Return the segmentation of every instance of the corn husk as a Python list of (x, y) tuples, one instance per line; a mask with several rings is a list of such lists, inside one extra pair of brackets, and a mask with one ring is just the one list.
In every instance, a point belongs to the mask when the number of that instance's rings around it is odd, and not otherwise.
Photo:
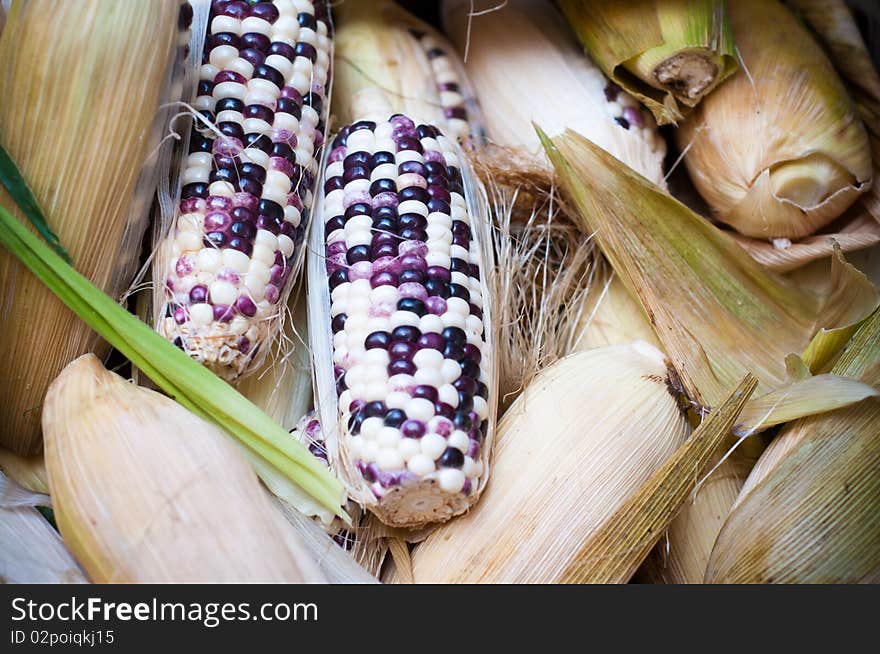
[[(444, 28), (461, 54), (466, 54), (465, 69), (480, 95), (486, 135), (497, 145), (519, 149), (537, 165), (548, 167), (546, 156), (532, 127), (533, 122), (553, 137), (567, 128), (580, 133), (655, 183), (663, 185), (662, 165), (666, 149), (653, 118), (639, 107), (635, 98), (614, 89), (616, 105), (609, 105), (610, 82), (594, 63), (586, 57), (563, 20), (551, 3), (510, 0), (501, 6), (487, 0), (476, 4), (466, 0), (448, 0), (443, 4)], [(609, 107), (628, 107), (629, 125), (626, 129), (614, 121)], [(546, 102), (530, 102), (527, 98), (547, 98)], [(490, 8), (485, 14), (470, 16)]]
[(34, 507), (43, 505), (46, 499), (44, 495), (32, 493), (20, 487), (10, 488), (14, 483), (0, 471), (0, 583), (47, 583), (64, 584), (87, 583), (85, 577), (64, 545), (60, 537), (47, 520)]
[(499, 426), (499, 438), (493, 458), (492, 480), (480, 502), (465, 515), (435, 530), (413, 552), (413, 573), (416, 583), (548, 583), (558, 581), (579, 555), (581, 545), (686, 439), (690, 430), (667, 386), (667, 369), (663, 354), (645, 342), (574, 354), (543, 370), (509, 408)]
[[(713, 406), (749, 370), (759, 379), (758, 396), (787, 385), (786, 356), (802, 351), (816, 373), (824, 362), (808, 347), (822, 327), (821, 343), (842, 345), (854, 333), (858, 322), (877, 306), (879, 296), (868, 280), (839, 256), (832, 260), (832, 283), (827, 292), (817, 294), (762, 269), (727, 235), (578, 135), (569, 132), (545, 143), (564, 190), (576, 208), (584, 232), (594, 232), (603, 251), (628, 290), (637, 297), (679, 375), (688, 397), (699, 406)], [(826, 357), (834, 348), (824, 348)]]
[(558, 4), (589, 54), (610, 78), (645, 104), (654, 114), (660, 125), (678, 121), (718, 85), (737, 70), (733, 39), (723, 0), (642, 0), (623, 3), (612, 0), (559, 0)]
[(42, 454), (25, 457), (0, 447), (0, 470), (18, 485), (34, 493), (48, 494), (48, 478), (44, 458)]
[[(783, 430), (756, 465), (718, 537), (706, 573), (706, 581), (713, 583), (861, 583), (880, 582), (880, 399), (870, 398), (856, 405), (792, 423)], [(861, 327), (834, 368), (835, 373), (853, 376), (880, 388), (880, 311)]]
[(744, 235), (756, 239), (800, 239), (808, 236), (837, 219), (872, 183), (872, 163), (868, 137), (855, 107), (836, 71), (816, 41), (790, 11), (776, 1), (745, 0), (729, 4), (729, 11), (744, 69), (707, 98), (675, 135), (681, 150), (686, 150), (685, 161), (695, 185), (720, 220)]
[(92, 580), (99, 583), (120, 582), (184, 583), (189, 582), (311, 582), (323, 579), (314, 562), (297, 543), (297, 534), (282, 531), (282, 522), (241, 453), (221, 431), (158, 393), (140, 388), (105, 370), (95, 357), (87, 354), (70, 364), (48, 390), (43, 416), (47, 463), (56, 518), (66, 544)]
[[(172, 56), (176, 48), (179, 2), (120, 3), (112, 12), (99, 0), (74, 3), (38, 0), (13, 4), (0, 43), (0, 85), (4, 90), (4, 102), (0, 103), (0, 144), (19, 165), (39, 204), (45, 208), (49, 224), (81, 272), (116, 298), (127, 288), (133, 276), (155, 181), (150, 161), (160, 137), (159, 109), (170, 80)], [(0, 345), (0, 443), (24, 455), (40, 451), (40, 403), (50, 382), (71, 359), (87, 351), (107, 352), (107, 347), (11, 256), (0, 257), (4, 336)], [(5, 191), (0, 190), (0, 205), (14, 211), (15, 205)]]

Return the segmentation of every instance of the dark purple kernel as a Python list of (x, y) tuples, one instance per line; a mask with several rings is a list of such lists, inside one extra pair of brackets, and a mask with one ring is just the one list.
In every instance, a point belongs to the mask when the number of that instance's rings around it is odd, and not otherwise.
[(303, 12), (298, 14), (297, 18), (300, 26), (308, 29), (317, 30), (317, 22), (316, 18), (312, 14)]
[(366, 120), (360, 120), (351, 124), (351, 131), (364, 130), (374, 131), (376, 128), (376, 123), (372, 121)]
[(398, 279), (392, 272), (384, 271), (373, 275), (370, 279), (371, 287), (374, 288), (385, 285), (397, 285)]
[(415, 229), (424, 230), (427, 226), (427, 219), (422, 215), (414, 213), (407, 213), (400, 216), (398, 220), (398, 224), (401, 229)]
[(261, 166), (255, 163), (248, 162), (241, 164), (240, 171), (242, 176), (255, 180), (262, 184), (265, 183), (266, 177), (266, 170)]
[(454, 413), (454, 408), (450, 404), (442, 402), (436, 402), (434, 406), (435, 415), (436, 414), (445, 418), (452, 420)]
[(204, 220), (204, 225), (207, 231), (223, 231), (229, 226), (230, 222), (229, 215), (224, 212), (212, 212), (207, 214)]
[(202, 182), (195, 182), (183, 186), (181, 196), (182, 199), (195, 198), (207, 198), (209, 185)]
[(405, 228), (400, 230), (399, 234), (400, 240), (404, 240), (427, 241), (427, 232), (423, 229), (413, 229)]
[(484, 420), (480, 423), (479, 430), (480, 437), (484, 439), (487, 436), (489, 427), (489, 420)]
[(333, 333), (336, 333), (343, 330), (347, 319), (347, 314), (341, 313), (335, 316), (331, 322), (331, 326)]
[(339, 229), (343, 229), (347, 219), (343, 216), (339, 215), (335, 216), (326, 222), (325, 227), (325, 232), (329, 234)]
[(451, 274), (449, 270), (440, 266), (429, 266), (426, 272), (428, 278), (434, 279), (438, 279), (439, 281), (448, 283), (451, 279)]
[(422, 334), (418, 328), (408, 325), (402, 325), (395, 328), (392, 332), (392, 340), (399, 341), (408, 341), (414, 344)]
[(266, 56), (264, 52), (254, 48), (246, 48), (239, 51), (239, 56), (249, 62), (254, 67), (258, 66), (264, 63)]
[(465, 356), (463, 348), (461, 344), (450, 341), (446, 343), (443, 349), (443, 354), (444, 358), (459, 361)]
[(191, 303), (196, 304), (203, 303), (207, 301), (208, 295), (208, 290), (206, 286), (202, 285), (195, 285), (190, 291), (189, 296)]
[(346, 184), (352, 181), (362, 179), (369, 179), (370, 175), (369, 169), (365, 166), (360, 165), (356, 165), (344, 169), (343, 175), (343, 179)]
[(611, 102), (615, 101), (621, 91), (620, 87), (613, 83), (609, 83), (604, 89), (604, 93), (607, 101)]
[(398, 167), (399, 174), (416, 174), (425, 177), (426, 175), (426, 168), (424, 164), (416, 161), (407, 161), (401, 163)]
[(254, 213), (246, 208), (242, 207), (235, 207), (232, 211), (232, 216), (234, 220), (241, 221), (246, 221), (252, 223), (256, 221), (256, 217)]
[(475, 395), (477, 395), (484, 399), (488, 399), (489, 395), (488, 388), (486, 384), (482, 382), (478, 382), (476, 386), (476, 390)]
[(359, 470), (364, 478), (367, 482), (371, 483), (375, 482), (376, 478), (376, 474), (377, 470), (373, 464), (366, 465), (360, 460), (357, 465)]
[(301, 118), (301, 108), (299, 103), (292, 99), (286, 98), (278, 98), (276, 105), (276, 112), (289, 114), (299, 119)]
[(460, 88), (458, 84), (453, 82), (446, 82), (438, 85), (439, 91), (459, 92)]
[(468, 263), (461, 259), (457, 258), (451, 258), (450, 271), (453, 272), (458, 272), (466, 274), (470, 273), (470, 267)]
[(245, 147), (250, 147), (258, 149), (268, 154), (272, 154), (272, 140), (267, 136), (260, 133), (250, 133), (245, 135), (244, 142)]
[(325, 182), (324, 187), (325, 194), (328, 194), (335, 190), (339, 190), (344, 187), (344, 183), (342, 177), (338, 176), (328, 178)]
[(444, 179), (448, 177), (448, 173), (447, 169), (445, 165), (439, 162), (435, 161), (429, 161), (424, 164), (426, 169), (429, 176), (438, 176), (444, 178)]
[(314, 92), (311, 92), (306, 94), (303, 98), (303, 105), (312, 107), (316, 113), (321, 114), (323, 106), (323, 101), (322, 97), (318, 94)]
[(394, 163), (396, 160), (394, 154), (386, 151), (381, 151), (373, 154), (370, 160), (370, 164), (372, 168), (374, 168), (380, 165), (390, 163)]
[(366, 417), (374, 417), (383, 416), (387, 410), (384, 402), (380, 401), (374, 401), (369, 403), (364, 407), (363, 412)]
[(391, 361), (387, 368), (389, 376), (393, 376), (399, 374), (404, 374), (411, 375), (415, 373), (416, 367), (411, 361), (407, 361), (402, 359)]
[(400, 258), (401, 269), (406, 270), (415, 270), (426, 271), (427, 266), (424, 258), (416, 254), (409, 253)]
[(470, 276), (479, 279), (480, 275), (480, 269), (478, 265), (476, 264), (471, 264), (469, 267), (469, 272)]
[(289, 144), (283, 142), (271, 143), (269, 154), (275, 157), (281, 157), (286, 159), (295, 155), (294, 151)]
[(278, 70), (264, 63), (259, 65), (255, 66), (253, 76), (255, 78), (259, 78), (268, 80), (280, 89), (284, 86), (284, 77)]
[(256, 236), (256, 231), (253, 225), (248, 222), (239, 221), (234, 223), (231, 228), (231, 231), (234, 235), (244, 239), (252, 239)]
[(241, 112), (244, 108), (244, 103), (239, 99), (229, 97), (231, 98), (224, 98), (217, 101), (215, 108), (216, 112), (219, 113), (223, 111), (234, 111)]
[(207, 48), (211, 49), (223, 45), (228, 45), (237, 48), (239, 47), (240, 41), (238, 35), (228, 32), (220, 32), (218, 33), (212, 34), (208, 40), (209, 44)]
[(234, 316), (234, 311), (227, 305), (218, 304), (213, 306), (213, 314), (214, 320), (225, 322), (231, 321)]
[(342, 147), (344, 148), (346, 144), (348, 134), (350, 133), (350, 129), (348, 126), (341, 128), (334, 138), (331, 144), (331, 150), (336, 150)]
[(359, 434), (361, 426), (366, 417), (363, 411), (359, 411), (351, 416), (349, 420), (349, 429), (352, 434)]
[(305, 58), (314, 63), (317, 58), (317, 49), (312, 45), (305, 42), (296, 42), (295, 51), (296, 56)]
[(473, 361), (477, 364), (479, 364), (482, 357), (480, 349), (477, 346), (470, 343), (466, 343), (463, 347), (464, 351), (464, 355), (469, 359)]
[(262, 52), (266, 52), (270, 44), (270, 39), (264, 34), (256, 32), (249, 32), (241, 35), (241, 44), (242, 48), (258, 50)]
[(438, 279), (428, 279), (424, 284), (426, 291), (429, 296), (438, 296), (444, 299), (448, 299), (450, 296), (449, 287), (450, 285)]
[(347, 270), (343, 268), (339, 268), (329, 275), (329, 286), (331, 290), (335, 288), (340, 284), (348, 281), (348, 277)]
[(247, 82), (243, 75), (237, 72), (229, 70), (222, 70), (214, 78), (214, 84), (219, 84), (223, 82), (235, 82), (241, 84), (246, 84)]
[(251, 6), (251, 15), (262, 19), (270, 23), (274, 23), (279, 17), (279, 10), (270, 2), (260, 2)]
[(359, 245), (351, 248), (347, 254), (347, 262), (352, 265), (361, 261), (369, 261), (371, 253), (369, 246), (363, 245)]
[(479, 364), (466, 357), (459, 362), (462, 371), (462, 375), (467, 377), (476, 378), (479, 376), (480, 372)]
[(464, 462), (464, 455), (459, 449), (452, 447), (448, 447), (438, 460), (438, 464), (442, 467), (451, 468), (459, 468), (463, 466)]
[(185, 349), (183, 345), (182, 339), (178, 336), (173, 341), (173, 345), (177, 347), (182, 350), (184, 350)]
[(416, 298), (401, 298), (397, 304), (397, 308), (402, 311), (408, 311), (416, 314), (421, 317), (425, 315), (426, 310), (424, 302)]
[(436, 127), (432, 125), (422, 124), (417, 127), (416, 130), (420, 138), (435, 138), (440, 135), (440, 131)]
[(386, 414), (384, 420), (384, 425), (392, 427), (399, 428), (406, 419), (406, 415), (401, 409), (391, 409)]
[(206, 95), (211, 95), (213, 91), (214, 86), (214, 82), (209, 80), (200, 80), (198, 84), (197, 91), (197, 95), (201, 96)]
[(453, 386), (459, 391), (473, 395), (476, 390), (476, 383), (473, 378), (461, 376), (453, 382)]
[(387, 349), (390, 342), (390, 333), (383, 331), (376, 331), (368, 335), (365, 340), (365, 349)]
[(249, 297), (242, 295), (236, 300), (235, 307), (239, 312), (248, 317), (252, 317), (256, 314), (257, 308), (253, 301)]
[(449, 193), (444, 187), (437, 185), (431, 185), (426, 189), (431, 199), (435, 201), (439, 200), (448, 204), (452, 198)]
[(193, 128), (190, 140), (189, 153), (202, 152), (211, 152), (214, 140), (214, 139), (201, 134), (194, 129)]
[(214, 122), (215, 117), (214, 113), (208, 110), (202, 110), (198, 113), (200, 113), (208, 123), (210, 123)]
[(346, 169), (354, 166), (369, 167), (369, 163), (371, 158), (369, 154), (365, 151), (356, 151), (347, 155), (343, 161), (343, 168)]
[(473, 424), (473, 422), (468, 412), (464, 411), (456, 411), (452, 419), (455, 427), (463, 431), (469, 431)]
[(260, 215), (257, 220), (256, 224), (257, 230), (266, 230), (277, 236), (281, 230), (278, 221), (268, 216)]
[(190, 27), (193, 16), (192, 6), (187, 3), (182, 3), (180, 9), (178, 16), (178, 27), (182, 32)]
[(623, 128), (625, 129), (629, 129), (630, 125), (629, 121), (625, 118), (621, 117), (618, 117), (614, 118), (615, 122)]
[(467, 336), (463, 329), (454, 326), (445, 328), (442, 333), (443, 338), (450, 342), (456, 343), (462, 346), (467, 342)]
[(433, 403), (437, 402), (438, 398), (438, 392), (435, 387), (427, 385), (417, 385), (412, 392), (412, 397), (426, 399)]
[(375, 232), (372, 239), (371, 245), (376, 246), (392, 244), (396, 245), (399, 241), (399, 237), (393, 234), (386, 232)]
[(473, 400), (473, 396), (459, 391), (458, 396), (458, 409), (462, 411), (469, 411), (473, 409), (474, 404)]
[(435, 198), (430, 198), (426, 203), (429, 213), (442, 213), (446, 215), (451, 215), (451, 205), (447, 202), (441, 199)]
[(375, 219), (386, 219), (393, 220), (396, 225), (397, 219), (397, 211), (396, 207), (388, 206), (381, 206), (373, 209), (371, 216)]
[(418, 139), (406, 136), (402, 136), (397, 141), (397, 152), (406, 151), (414, 151), (419, 153), (423, 153), (423, 147)]
[(265, 198), (260, 200), (258, 209), (260, 214), (268, 216), (278, 220), (283, 220), (284, 213), (281, 205), (274, 201)]
[(386, 233), (394, 232), (397, 228), (396, 221), (390, 219), (384, 219), (373, 220), (372, 227), (375, 231)]
[(401, 202), (409, 200), (415, 200), (426, 204), (430, 198), (427, 191), (425, 189), (418, 186), (412, 186), (399, 191), (399, 197)]
[(262, 193), (263, 187), (262, 183), (253, 179), (243, 178), (239, 180), (237, 185), (242, 192), (249, 193), (255, 196), (260, 196)]
[(278, 41), (279, 42), (272, 42), (268, 49), (268, 54), (273, 54), (282, 56), (291, 61), (293, 61), (296, 55), (293, 46), (286, 43)]
[(435, 349), (433, 350), (443, 351), (445, 344), (445, 342), (442, 336), (436, 333), (425, 333), (417, 340), (417, 346), (421, 349)]
[(426, 183), (428, 184), (429, 192), (431, 187), (437, 187), (445, 189), (448, 188), (448, 181), (445, 176), (434, 174), (429, 174), (426, 178)]
[(373, 247), (371, 251), (371, 255), (374, 260), (383, 257), (394, 257), (397, 253), (397, 246), (390, 244), (384, 244)]
[(226, 181), (236, 186), (238, 182), (239, 178), (237, 171), (232, 168), (219, 168), (211, 172), (209, 179), (211, 183), (218, 181)]
[(399, 276), (399, 281), (401, 284), (411, 282), (420, 283), (424, 283), (425, 279), (424, 273), (418, 270), (406, 270), (401, 272)]
[(389, 355), (392, 360), (403, 360), (410, 361), (417, 350), (418, 349), (416, 344), (412, 342), (400, 340), (390, 342)]
[(206, 246), (223, 247), (226, 243), (226, 235), (222, 232), (208, 232), (205, 238)]
[(425, 424), (421, 421), (412, 419), (408, 419), (401, 424), (400, 429), (403, 436), (410, 438), (421, 438), (425, 432)]
[(235, 237), (230, 239), (229, 243), (229, 247), (233, 249), (238, 250), (250, 256), (253, 250), (253, 245), (247, 239)]
[(443, 109), (444, 117), (449, 118), (454, 118), (462, 120), (467, 120), (467, 113), (465, 108), (458, 106), (460, 107), (448, 107)]
[(397, 189), (395, 180), (384, 178), (375, 180), (371, 185), (369, 189), (370, 196), (374, 196), (383, 192), (396, 192)]
[(254, 118), (262, 120), (272, 125), (274, 118), (274, 112), (266, 106), (258, 104), (247, 105), (243, 113), (245, 118)]
[(469, 306), (470, 313), (478, 319), (482, 320), (483, 314), (481, 309), (475, 305), (471, 303)]
[(449, 296), (463, 299), (469, 302), (470, 298), (470, 294), (467, 288), (459, 284), (453, 283), (448, 284), (449, 292)]

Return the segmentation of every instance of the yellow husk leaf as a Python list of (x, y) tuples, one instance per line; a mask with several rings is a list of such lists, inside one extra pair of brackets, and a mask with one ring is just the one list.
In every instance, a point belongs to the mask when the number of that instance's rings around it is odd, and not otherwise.
[(244, 457), (221, 430), (193, 415), (168, 398), (135, 385), (104, 369), (92, 354), (73, 361), (53, 383), (47, 394), (43, 415), (47, 464), (56, 518), (65, 543), (95, 583), (280, 582), (309, 582), (324, 581), (313, 560), (304, 552), (295, 533), (284, 533), (284, 524)]
[[(167, 81), (177, 36), (179, 1), (115, 2), (110, 8), (102, 0), (67, 1), (36, 0), (14, 3), (0, 42), (0, 87), (5, 95), (0, 106), (0, 142), (17, 164), (76, 268), (109, 294), (119, 296), (131, 281), (151, 199), (149, 193), (133, 199), (142, 167), (156, 145), (154, 123)], [(40, 404), (50, 382), (70, 360), (88, 351), (107, 352), (93, 333), (11, 255), (0, 257), (0, 278), (3, 338), (0, 342), (0, 443), (21, 454), (40, 452)], [(0, 189), (0, 204), (24, 220), (9, 196)]]
[(739, 0), (727, 6), (744, 68), (708, 97), (675, 134), (694, 183), (718, 218), (744, 235), (758, 239), (788, 238), (799, 239), (810, 235), (839, 217), (872, 183), (872, 160), (867, 134), (854, 105), (832, 65), (816, 41), (789, 10), (774, 0)]
[(49, 495), (48, 480), (43, 454), (24, 457), (4, 448), (0, 448), (0, 469), (11, 479), (20, 486), (35, 493)]
[[(859, 583), (880, 581), (880, 400), (873, 397), (853, 406), (788, 424), (759, 460), (724, 525), (713, 550), (705, 578), (709, 583)], [(880, 387), (880, 312), (876, 312), (858, 331), (833, 370), (836, 374), (849, 375), (875, 387)]]
[(646, 343), (598, 349), (574, 354), (543, 370), (509, 408), (499, 426), (499, 439), (494, 453), (492, 478), (482, 498), (467, 514), (434, 530), (413, 552), (413, 576), (416, 583), (550, 583), (559, 581), (575, 560), (583, 540), (598, 529), (685, 440), (690, 430), (667, 386), (667, 368), (662, 353)]
[[(521, 149), (523, 154), (545, 168), (549, 164), (531, 125), (532, 120), (553, 137), (568, 128), (578, 132), (656, 183), (664, 185), (662, 166), (666, 148), (651, 117), (640, 109), (633, 112), (644, 119), (644, 128), (634, 124), (627, 130), (615, 122), (609, 113), (605, 90), (610, 83), (603, 73), (585, 56), (562, 18), (551, 4), (521, 0), (510, 0), (501, 6), (489, 0), (473, 3), (468, 0), (448, 0), (443, 4), (444, 28), (460, 54), (466, 53), (465, 68), (480, 96), (485, 129), (488, 137), (501, 146)], [(639, 105), (634, 98), (621, 94), (617, 101), (634, 109)], [(479, 16), (468, 15), (489, 8), (495, 9)], [(546, 98), (546, 102), (532, 102), (527, 98)]]
[(558, 4), (589, 54), (597, 61), (606, 74), (622, 87), (640, 99), (652, 112), (660, 124), (678, 122), (690, 108), (696, 105), (719, 84), (737, 70), (733, 39), (725, 11), (726, 3), (720, 0), (642, 0), (623, 2), (612, 0), (558, 0)]
[(853, 333), (855, 324), (877, 305), (877, 293), (863, 275), (837, 257), (832, 261), (833, 286), (826, 294), (814, 294), (762, 269), (733, 239), (578, 135), (569, 132), (545, 143), (563, 188), (577, 210), (583, 231), (593, 234), (618, 275), (643, 306), (658, 337), (676, 369), (691, 400), (702, 406), (714, 406), (747, 371), (759, 378), (759, 395), (783, 386), (786, 380), (785, 357), (805, 350), (820, 327), (838, 328), (843, 341)]

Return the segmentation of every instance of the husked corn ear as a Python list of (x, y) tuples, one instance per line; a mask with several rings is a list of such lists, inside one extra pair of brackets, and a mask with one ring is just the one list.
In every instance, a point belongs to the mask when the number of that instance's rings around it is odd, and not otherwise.
[[(666, 149), (654, 119), (634, 98), (608, 79), (583, 51), (552, 3), (527, 0), (509, 0), (502, 5), (486, 0), (475, 3), (474, 10), (493, 8), (486, 15), (470, 17), (472, 3), (468, 0), (443, 0), (443, 16), (445, 29), (460, 53), (467, 51), (465, 70), (479, 92), (483, 120), (488, 138), (502, 146), (527, 149), (531, 155), (546, 163), (546, 158), (532, 123), (536, 124), (552, 137), (569, 128), (582, 134), (655, 183), (664, 185), (662, 164)], [(552, 102), (534, 102), (533, 98), (553, 98)]]
[[(324, 176), (323, 225), (316, 225), (313, 251), (327, 256), (315, 258), (310, 269), (310, 291), (324, 286), (317, 310), (331, 315), (331, 323), (313, 334), (313, 351), (326, 348), (328, 332), (332, 332), (332, 364), (315, 362), (319, 374), (333, 374), (329, 384), (318, 383), (323, 426), (336, 425), (338, 433), (328, 436), (331, 459), (355, 500), (364, 504), (390, 525), (412, 525), (445, 520), (466, 510), (476, 498), (485, 479), (486, 443), (493, 411), (492, 378), (487, 289), (481, 218), (464, 198), (470, 192), (457, 146), (435, 127), (398, 114), (382, 121), (362, 120), (343, 128), (335, 139)], [(325, 392), (335, 384), (336, 396)]]
[(183, 185), (176, 223), (159, 251), (165, 304), (157, 329), (176, 345), (226, 379), (231, 381), (255, 368), (277, 331), (283, 306), (301, 262), (299, 255), (313, 201), (319, 154), (324, 138), (332, 34), (326, 1), (282, 0), (255, 3), (214, 1), (195, 106), (213, 127), (195, 124), (182, 177)]

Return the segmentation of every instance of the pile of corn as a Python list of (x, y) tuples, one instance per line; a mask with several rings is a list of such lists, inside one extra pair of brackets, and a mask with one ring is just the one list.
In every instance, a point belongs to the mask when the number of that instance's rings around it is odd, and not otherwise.
[(880, 185), (880, 77), (860, 31), (873, 19), (838, 0), (439, 1), (211, 0), (3, 0), (0, 8), (0, 149), (0, 282), (5, 334), (0, 344), (0, 579), (49, 582), (832, 583), (880, 582)]

